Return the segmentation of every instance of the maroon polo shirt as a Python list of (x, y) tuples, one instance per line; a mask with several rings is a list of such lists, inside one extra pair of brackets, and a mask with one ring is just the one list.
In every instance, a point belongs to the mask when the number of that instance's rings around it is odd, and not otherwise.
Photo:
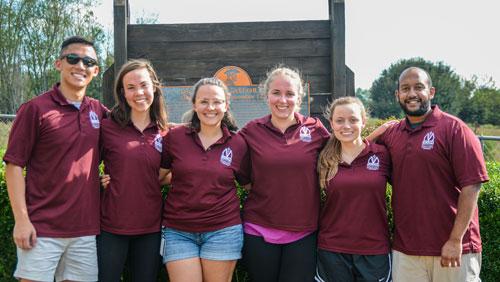
[(296, 112), (295, 116), (297, 123), (291, 126), (283, 133), (272, 125), (270, 115), (249, 122), (239, 133), (245, 138), (249, 148), (251, 164), (251, 179), (252, 187), (244, 206), (244, 220), (251, 223), (287, 231), (313, 231), (317, 230), (320, 202), (318, 177), (316, 170), (316, 165), (319, 152), (329, 138), (329, 134), (318, 118), (304, 117)]
[(384, 146), (365, 141), (366, 147), (353, 161), (350, 165), (345, 163), (339, 164), (337, 174), (330, 180), (326, 189), (326, 200), (321, 211), (318, 241), (318, 248), (333, 252), (364, 255), (375, 255), (386, 254), (390, 252), (389, 233), (385, 198), (386, 194), (386, 184), (390, 176), (390, 155)]
[(26, 167), (26, 202), (30, 219), (40, 237), (75, 237), (99, 234), (99, 180), (98, 173), (99, 151), (99, 129), (101, 121), (107, 110), (99, 101), (85, 96), (79, 109), (67, 102), (55, 84), (53, 89), (21, 105), (11, 130), (7, 150), (4, 157), (4, 161), (22, 167)]
[[(380, 138), (380, 142), (386, 145), (392, 157), (393, 171), (392, 177), (393, 185), (392, 205), (394, 212), (395, 231), (393, 245), (394, 249), (409, 255), (440, 256), (443, 244), (448, 240), (455, 220), (460, 192), (462, 187), (488, 181), (488, 177), (480, 143), (478, 139), (470, 129), (459, 119), (441, 111), (436, 105), (423, 124), (412, 130), (407, 120), (403, 120), (398, 124), (387, 130), (385, 134)], [(478, 212), (477, 205), (472, 220), (463, 238), (463, 253), (481, 252), (481, 241), (479, 231)]]
[(164, 140), (164, 149), (162, 155), (162, 167), (172, 170), (172, 182), (164, 206), (162, 225), (168, 227), (188, 232), (206, 232), (213, 231), (241, 223), (240, 215), (239, 202), (236, 192), (235, 178), (238, 174), (242, 163), (247, 153), (246, 143), (241, 137), (230, 132), (227, 128), (223, 126), (223, 136), (206, 150), (203, 147), (196, 131), (183, 125), (170, 130)]
[(110, 118), (102, 121), (101, 134), (101, 151), (106, 173), (110, 175), (111, 179), (108, 187), (101, 192), (101, 229), (107, 232), (125, 235), (134, 235), (151, 233), (160, 231), (161, 225), (162, 201), (161, 186), (158, 179), (161, 161), (162, 139), (165, 134), (153, 122), (141, 132), (131, 123), (123, 128)]

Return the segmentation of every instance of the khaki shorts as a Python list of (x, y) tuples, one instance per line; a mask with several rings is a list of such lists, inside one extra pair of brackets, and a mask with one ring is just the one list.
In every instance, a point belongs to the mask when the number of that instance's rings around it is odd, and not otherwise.
[(393, 250), (393, 270), (392, 275), (395, 282), (425, 282), (429, 281), (450, 282), (463, 281), (472, 282), (481, 281), (479, 277), (481, 265), (481, 253), (470, 253), (462, 255), (460, 267), (442, 267), (440, 263), (441, 257), (439, 256), (412, 256)]
[(85, 237), (65, 238), (56, 238), (38, 237), (35, 247), (29, 250), (25, 250), (17, 248), (18, 263), (14, 275), (17, 279), (26, 279), (36, 281), (46, 281), (51, 282), (55, 280), (58, 281), (68, 280), (75, 281), (98, 281), (98, 276), (97, 257), (95, 236), (83, 236)]

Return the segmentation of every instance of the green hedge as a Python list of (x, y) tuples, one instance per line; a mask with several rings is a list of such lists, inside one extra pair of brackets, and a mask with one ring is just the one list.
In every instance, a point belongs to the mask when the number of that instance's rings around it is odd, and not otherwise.
[[(484, 185), (480, 194), (478, 205), (479, 205), (481, 232), (483, 243), (483, 262), (481, 274), (482, 280), (486, 282), (495, 282), (500, 276), (500, 163), (496, 162), (488, 162), (487, 165), (490, 178), (490, 182)], [(4, 166), (0, 164), (0, 270), (0, 281), (17, 281), (12, 278), (12, 274), (15, 267), (16, 259), (15, 247), (12, 240), (13, 219), (4, 178)], [(233, 281), (241, 282), (247, 281), (246, 274), (239, 264)], [(163, 277), (158, 280), (166, 281), (164, 271), (162, 271)], [(4, 153), (0, 150), (1, 157)]]

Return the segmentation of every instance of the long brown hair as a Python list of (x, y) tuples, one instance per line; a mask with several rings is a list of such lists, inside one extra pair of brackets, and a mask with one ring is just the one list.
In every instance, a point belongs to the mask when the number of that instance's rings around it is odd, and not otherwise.
[[(336, 138), (333, 131), (327, 143), (320, 153), (318, 160), (317, 169), (319, 177), (320, 187), (322, 190), (326, 188), (330, 179), (332, 179), (336, 174), (338, 170), (338, 166), (342, 159), (342, 149), (341, 142)], [(361, 111), (362, 119), (366, 120), (366, 112), (365, 108), (363, 104), (359, 99), (355, 97), (351, 97), (347, 96), (334, 100), (328, 108), (325, 113), (325, 117), (331, 122), (334, 111), (337, 106), (341, 105), (356, 104), (360, 107)]]
[(152, 123), (153, 121), (162, 130), (167, 129), (167, 115), (166, 108), (158, 77), (151, 64), (148, 60), (138, 59), (136, 60), (130, 60), (121, 67), (116, 79), (114, 89), (115, 105), (111, 111), (111, 118), (121, 126), (124, 127), (130, 123), (130, 115), (131, 109), (126, 100), (123, 83), (123, 79), (126, 74), (132, 71), (143, 68), (147, 70), (153, 84), (154, 92), (154, 98), (149, 112)]

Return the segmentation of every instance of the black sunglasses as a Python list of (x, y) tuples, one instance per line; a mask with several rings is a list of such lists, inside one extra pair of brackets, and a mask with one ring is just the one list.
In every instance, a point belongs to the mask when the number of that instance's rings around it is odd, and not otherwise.
[(83, 57), (80, 57), (76, 54), (71, 53), (69, 54), (68, 54), (61, 56), (61, 60), (62, 59), (66, 58), (67, 62), (72, 65), (73, 65), (77, 64), (81, 59), (83, 63), (86, 67), (92, 67), (96, 65), (97, 65), (97, 61), (94, 59), (90, 57), (86, 56), (82, 58)]

